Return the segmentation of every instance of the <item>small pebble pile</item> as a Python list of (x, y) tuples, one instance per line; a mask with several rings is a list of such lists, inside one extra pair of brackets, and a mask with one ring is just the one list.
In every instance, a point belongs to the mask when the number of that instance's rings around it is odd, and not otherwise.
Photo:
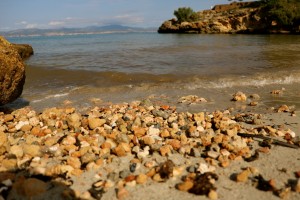
[[(226, 168), (236, 160), (251, 161), (259, 151), (263, 153), (269, 150), (267, 146), (256, 149), (250, 148), (256, 142), (251, 138), (244, 138), (237, 135), (239, 133), (260, 134), (287, 139), (292, 143), (296, 133), (288, 129), (282, 129), (269, 126), (247, 129), (242, 124), (258, 124), (262, 115), (250, 113), (232, 114), (231, 110), (217, 111), (211, 113), (201, 112), (197, 113), (177, 112), (175, 107), (164, 105), (156, 105), (149, 100), (145, 101), (110, 105), (105, 107), (95, 107), (85, 114), (81, 114), (73, 108), (49, 108), (39, 113), (27, 107), (14, 111), (10, 114), (0, 113), (0, 199), (10, 199), (42, 197), (47, 191), (57, 187), (57, 185), (64, 185), (63, 189), (55, 191), (61, 199), (101, 199), (102, 195), (113, 187), (115, 191), (115, 198), (123, 199), (131, 195), (126, 187), (132, 187), (153, 182), (166, 182), (170, 180), (177, 180), (176, 189), (198, 195), (206, 195), (211, 199), (219, 199), (215, 184), (218, 180), (217, 172), (219, 168)], [(245, 182), (250, 175), (256, 178), (258, 190), (263, 181), (266, 191), (272, 190), (272, 181), (265, 181), (255, 168), (249, 168), (236, 175), (236, 182)], [(89, 173), (93, 175), (83, 183), (80, 190), (72, 190), (77, 177), (83, 177)], [(300, 192), (300, 183), (299, 178), (291, 188), (291, 192)], [(171, 159), (175, 156), (180, 157), (186, 162), (181, 163)], [(196, 165), (188, 162), (189, 158), (200, 159)], [(277, 192), (278, 196), (283, 196), (284, 188)]]

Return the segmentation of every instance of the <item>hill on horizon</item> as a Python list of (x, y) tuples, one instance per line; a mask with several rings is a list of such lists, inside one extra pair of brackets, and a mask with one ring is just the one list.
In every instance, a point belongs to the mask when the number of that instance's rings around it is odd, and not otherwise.
[(89, 26), (81, 28), (64, 28), (66, 27), (51, 29), (41, 29), (35, 28), (25, 29), (21, 29), (6, 31), (1, 31), (0, 34), (4, 36), (5, 37), (9, 37), (30, 36), (42, 36), (61, 35), (65, 35), (86, 34), (96, 34), (110, 32), (154, 32), (158, 29), (154, 28), (147, 28), (133, 27), (114, 24), (113, 25), (97, 26)]

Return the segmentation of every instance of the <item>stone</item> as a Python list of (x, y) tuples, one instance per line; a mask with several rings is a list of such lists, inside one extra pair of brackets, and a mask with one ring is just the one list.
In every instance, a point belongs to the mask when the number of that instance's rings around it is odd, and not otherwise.
[(8, 114), (4, 116), (4, 122), (6, 122), (13, 121), (14, 117), (12, 114)]
[(0, 92), (0, 106), (11, 102), (15, 100), (22, 94), (23, 88), (25, 81), (25, 67), (21, 57), (18, 51), (15, 46), (10, 43), (4, 38), (0, 36)]
[(81, 161), (83, 164), (91, 162), (97, 159), (96, 158), (96, 157), (94, 153), (86, 153), (81, 157)]
[(215, 171), (216, 168), (213, 166), (209, 165), (205, 163), (200, 163), (198, 168), (197, 171), (198, 171), (202, 174), (204, 174), (208, 172), (212, 172)]
[(77, 113), (72, 113), (74, 114), (69, 115), (67, 119), (68, 126), (73, 129), (78, 128), (80, 127), (81, 123), (81, 115)]
[(148, 176), (145, 174), (139, 174), (136, 178), (136, 182), (139, 184), (145, 184), (147, 182)]
[(141, 127), (133, 127), (132, 130), (133, 128), (133, 132), (135, 136), (139, 138), (144, 136), (146, 133), (146, 129)]
[(5, 146), (7, 142), (7, 136), (4, 132), (0, 132), (0, 147), (3, 146)]
[(79, 158), (75, 157), (69, 157), (67, 160), (67, 164), (71, 166), (75, 169), (80, 169), (81, 167), (81, 162)]
[(210, 190), (210, 192), (208, 194), (208, 198), (212, 200), (217, 200), (218, 199), (218, 195), (216, 191), (214, 190)]
[(143, 139), (145, 145), (150, 145), (155, 143), (155, 139), (153, 137), (145, 136)]
[(118, 156), (120, 157), (125, 156), (126, 156), (126, 152), (124, 147), (123, 146), (119, 144), (116, 148), (114, 148), (113, 152)]
[(17, 166), (17, 160), (15, 159), (4, 159), (1, 163), (3, 167), (5, 167), (8, 171), (12, 171), (16, 170)]
[(90, 129), (93, 130), (98, 127), (100, 127), (107, 122), (105, 121), (107, 120), (103, 119), (90, 117), (88, 119), (88, 124)]
[(24, 146), (23, 144), (23, 150), (24, 154), (26, 154), (32, 157), (37, 157), (41, 156), (41, 147), (38, 145), (29, 145), (25, 144)]
[(120, 200), (122, 200), (128, 198), (130, 194), (129, 194), (128, 190), (127, 190), (123, 187), (122, 187), (118, 189), (117, 192), (117, 198)]
[(217, 159), (220, 154), (221, 153), (219, 153), (215, 151), (208, 151), (207, 154), (208, 157), (215, 159)]
[(300, 193), (300, 180), (298, 177), (297, 182), (295, 186), (295, 191), (299, 193)]
[(242, 92), (238, 91), (240, 92), (238, 92), (233, 95), (233, 99), (231, 100), (236, 101), (246, 101), (247, 100), (247, 96)]
[(180, 141), (176, 139), (173, 139), (169, 141), (168, 144), (171, 145), (174, 150), (176, 150), (180, 149), (181, 145), (181, 142)]
[(12, 46), (15, 50), (16, 49), (22, 60), (24, 60), (28, 58), (34, 54), (33, 48), (30, 45), (26, 44), (12, 44)]
[(21, 196), (31, 199), (38, 195), (40, 195), (44, 194), (47, 190), (47, 183), (45, 183), (45, 182), (35, 178), (29, 178), (24, 180), (24, 178), (20, 178), (13, 184), (12, 189), (12, 194), (14, 191)]
[(10, 153), (15, 155), (17, 158), (21, 158), (22, 157), (24, 153), (22, 147), (18, 145), (15, 145), (10, 148)]
[(241, 173), (237, 174), (236, 179), (237, 182), (246, 182), (247, 181), (249, 176), (251, 172), (247, 169), (247, 170), (242, 171)]
[(178, 190), (183, 191), (187, 191), (191, 189), (194, 185), (193, 181), (188, 181), (190, 180), (180, 183), (176, 186)]
[(150, 126), (147, 132), (147, 135), (152, 136), (159, 135), (160, 130), (157, 128), (156, 129), (153, 125), (151, 126)]
[(169, 145), (165, 145), (161, 147), (160, 148), (160, 152), (162, 156), (165, 156), (171, 153), (171, 150)]

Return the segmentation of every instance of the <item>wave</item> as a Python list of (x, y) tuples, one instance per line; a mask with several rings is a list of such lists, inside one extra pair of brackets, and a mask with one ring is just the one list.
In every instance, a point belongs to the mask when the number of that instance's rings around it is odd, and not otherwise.
[(34, 100), (31, 102), (34, 103), (41, 102), (49, 99), (56, 98), (64, 97), (69, 95), (69, 93), (60, 93), (58, 94), (48, 95), (45, 97), (40, 99)]

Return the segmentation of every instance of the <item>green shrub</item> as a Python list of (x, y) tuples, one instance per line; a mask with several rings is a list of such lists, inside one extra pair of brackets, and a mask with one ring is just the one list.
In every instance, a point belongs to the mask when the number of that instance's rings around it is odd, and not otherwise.
[(267, 17), (271, 20), (275, 20), (281, 26), (290, 26), (294, 24), (300, 17), (300, 0), (263, 0), (264, 4), (265, 2), (265, 7), (267, 11)]
[(189, 7), (180, 7), (182, 8), (177, 8), (179, 9), (174, 11), (174, 15), (175, 15), (179, 23), (184, 22), (191, 22), (196, 21), (198, 20), (198, 16), (196, 12), (195, 12)]

